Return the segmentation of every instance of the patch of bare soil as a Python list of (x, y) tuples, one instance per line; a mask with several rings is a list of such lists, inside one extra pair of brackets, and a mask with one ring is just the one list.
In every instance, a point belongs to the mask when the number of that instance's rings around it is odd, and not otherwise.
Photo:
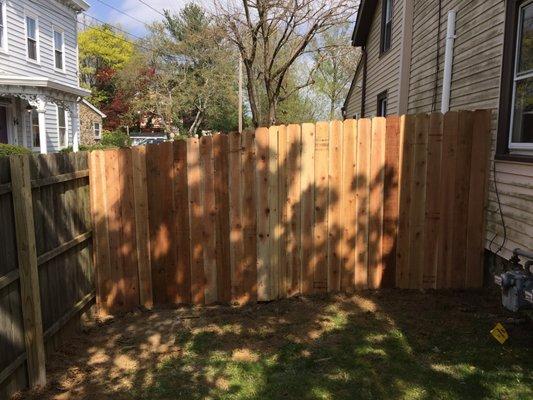
[[(221, 338), (217, 342), (217, 350), (227, 351), (235, 361), (256, 361), (262, 354), (278, 348), (289, 339), (294, 343), (312, 344), (336, 323), (329, 318), (331, 308), (349, 314), (351, 319), (364, 326), (371, 318), (389, 327), (414, 332), (410, 340), (422, 349), (429, 336), (463, 331), (475, 320), (480, 318), (492, 324), (510, 317), (500, 308), (498, 294), (487, 292), (471, 292), (427, 293), (402, 291), (361, 292), (352, 296), (339, 295), (322, 298), (298, 298), (271, 303), (245, 306), (240, 308), (222, 307), (193, 308), (174, 310), (139, 311), (117, 318), (101, 321), (75, 335), (47, 361), (48, 385), (42, 390), (18, 394), (17, 399), (43, 400), (82, 399), (131, 399), (136, 390), (154, 384), (154, 374), (160, 364), (170, 358), (180, 357), (183, 351), (180, 338), (190, 335), (214, 334)], [(510, 332), (512, 340), (525, 345), (531, 338), (526, 325), (513, 325)], [(212, 383), (219, 388), (228, 387), (229, 383), (222, 376)]]

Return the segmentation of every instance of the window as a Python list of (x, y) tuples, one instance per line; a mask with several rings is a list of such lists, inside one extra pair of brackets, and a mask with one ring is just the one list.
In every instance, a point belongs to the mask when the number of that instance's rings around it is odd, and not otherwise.
[(31, 112), (30, 116), (31, 122), (32, 142), (32, 146), (35, 150), (36, 149), (40, 148), (40, 135), (39, 120), (39, 116), (37, 110), (33, 109)]
[(380, 53), (385, 53), (390, 49), (392, 40), (392, 29), (393, 7), (393, 0), (382, 0), (382, 7), (381, 30)]
[(57, 106), (58, 120), (58, 133), (59, 147), (64, 148), (68, 146), (68, 139), (67, 118), (67, 114), (65, 109), (61, 106)]
[(380, 117), (385, 117), (387, 114), (387, 93), (386, 91), (381, 93), (377, 96), (377, 116)]
[(7, 47), (7, 35), (6, 14), (6, 4), (4, 0), (0, 0), (0, 50), (2, 50), (6, 51)]
[(101, 124), (99, 122), (95, 122), (94, 124), (93, 122), (93, 127), (94, 135), (96, 138), (100, 138), (101, 137), (101, 133), (102, 129)]
[(38, 23), (36, 19), (27, 15), (26, 20), (26, 24), (27, 46), (27, 54), (29, 60), (38, 61)]
[(55, 68), (60, 70), (64, 70), (64, 33), (60, 31), (54, 30), (53, 34), (54, 36), (54, 56)]
[(508, 0), (507, 5), (501, 92), (497, 148), (497, 154), (499, 158), (517, 159), (517, 161), (533, 161), (533, 0)]
[(511, 130), (509, 144), (510, 148), (533, 148), (533, 2), (528, 2), (521, 6), (519, 12), (519, 19), (517, 37), (517, 46), (515, 62), (513, 85), (513, 99), (512, 104), (513, 108), (511, 118)]

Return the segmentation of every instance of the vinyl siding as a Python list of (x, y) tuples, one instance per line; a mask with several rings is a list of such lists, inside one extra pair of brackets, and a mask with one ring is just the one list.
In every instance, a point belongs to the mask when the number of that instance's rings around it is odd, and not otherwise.
[(376, 9), (371, 26), (367, 42), (367, 55), (368, 59), (367, 72), (367, 79), (365, 103), (365, 116), (375, 116), (377, 113), (377, 97), (382, 91), (387, 91), (388, 105), (387, 103), (388, 114), (397, 114), (399, 105), (398, 101), (399, 87), (399, 74), (402, 28), (403, 6), (403, 1), (395, 0), (393, 3), (392, 42), (391, 49), (380, 57), (381, 14), (382, 6), (382, 1), (380, 1)]
[[(0, 52), (0, 74), (7, 75), (18, 75), (34, 77), (36, 76), (48, 78), (64, 84), (78, 86), (77, 39), (77, 15), (75, 11), (55, 1), (41, 0), (7, 0), (7, 32), (8, 54)], [(39, 46), (40, 64), (27, 61), (25, 13), (37, 16), (39, 31)], [(54, 70), (53, 28), (58, 28), (64, 32), (64, 54), (65, 72)]]
[(357, 72), (354, 78), (354, 82), (348, 98), (346, 104), (346, 118), (353, 118), (361, 113), (362, 87), (362, 81), (363, 71), (361, 67)]
[[(501, 0), (475, 0), (471, 1), (453, 0), (443, 1), (442, 19), (440, 27), (440, 41), (437, 47), (437, 0), (414, 2), (413, 39), (410, 78), (410, 87), (408, 108), (410, 113), (427, 112), (433, 109), (439, 110), (442, 92), (442, 77), (447, 19), (447, 12), (452, 9), (457, 10), (456, 32), (450, 105), (450, 110), (487, 108), (493, 110), (492, 131), (494, 152), (496, 140), (504, 33), (505, 2)], [(496, 177), (503, 214), (507, 229), (507, 240), (500, 254), (506, 258), (510, 258), (512, 250), (517, 247), (533, 250), (533, 164), (497, 161), (495, 165), (496, 169)], [(495, 188), (491, 162), (491, 169), (487, 212), (486, 247), (494, 251), (498, 250), (503, 241), (503, 230)], [(436, 81), (436, 60), (437, 48), (440, 54), (439, 74)], [(437, 81), (436, 104), (432, 105), (435, 86)]]

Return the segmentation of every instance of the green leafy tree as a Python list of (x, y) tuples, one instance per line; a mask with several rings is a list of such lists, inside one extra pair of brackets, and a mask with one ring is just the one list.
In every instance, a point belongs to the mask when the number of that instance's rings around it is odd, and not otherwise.
[[(194, 135), (204, 130), (234, 130), (238, 122), (237, 117), (236, 55), (225, 36), (225, 32), (208, 18), (204, 9), (194, 4), (187, 4), (177, 15), (166, 11), (165, 21), (153, 24), (143, 47), (151, 50), (143, 53), (144, 62), (130, 63), (121, 74), (123, 85), (127, 87), (137, 83), (133, 109), (142, 114), (150, 113), (162, 116), (166, 130), (177, 135), (183, 133), (176, 130), (180, 127), (188, 135)], [(151, 79), (143, 81), (139, 86), (139, 77), (146, 75), (149, 70)]]
[(83, 86), (90, 89), (92, 93), (90, 101), (100, 107), (104, 107), (112, 103), (116, 94), (116, 85), (115, 74), (119, 71), (126, 65), (135, 53), (135, 45), (123, 35), (107, 25), (97, 25), (88, 28), (79, 33), (78, 41), (79, 49), (80, 81)]

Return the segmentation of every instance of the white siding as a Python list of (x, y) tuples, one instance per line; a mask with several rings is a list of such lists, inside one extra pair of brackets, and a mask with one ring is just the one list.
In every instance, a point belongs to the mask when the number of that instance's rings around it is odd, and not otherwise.
[[(48, 103), (46, 109), (45, 115), (46, 123), (46, 129), (48, 152), (56, 152), (62, 150), (59, 146), (58, 124), (57, 115), (57, 109), (56, 104)], [(72, 147), (73, 141), (74, 128), (79, 129), (79, 121), (76, 117), (78, 114), (78, 109), (79, 105), (75, 102), (70, 102), (65, 104), (67, 104), (70, 110), (71, 111), (67, 111), (67, 126), (69, 138), (68, 139), (68, 146)], [(23, 115), (21, 119), (25, 117), (26, 129), (26, 137), (28, 145), (31, 149), (31, 135), (30, 114), (23, 110)]]
[[(8, 50), (7, 54), (0, 52), (0, 74), (7, 75), (19, 75), (33, 77), (45, 77), (64, 84), (78, 86), (77, 43), (77, 15), (75, 11), (54, 0), (7, 0), (7, 30)], [(39, 42), (40, 64), (36, 64), (27, 60), (25, 17), (26, 12), (38, 16), (39, 32)], [(65, 72), (55, 70), (54, 65), (53, 26), (64, 31), (65, 53)]]

